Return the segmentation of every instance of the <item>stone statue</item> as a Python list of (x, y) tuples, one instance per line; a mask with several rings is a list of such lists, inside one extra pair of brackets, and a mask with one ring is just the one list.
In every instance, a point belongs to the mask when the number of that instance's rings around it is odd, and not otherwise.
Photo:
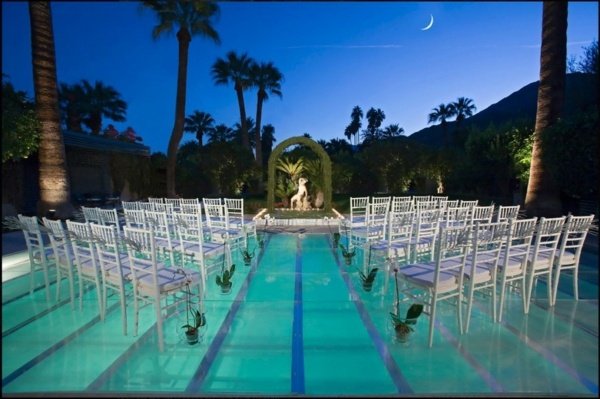
[(308, 194), (306, 186), (308, 179), (304, 178), (299, 178), (298, 183), (298, 192), (293, 196), (290, 201), (290, 208), (297, 210), (305, 210), (310, 209), (310, 205), (308, 199)]

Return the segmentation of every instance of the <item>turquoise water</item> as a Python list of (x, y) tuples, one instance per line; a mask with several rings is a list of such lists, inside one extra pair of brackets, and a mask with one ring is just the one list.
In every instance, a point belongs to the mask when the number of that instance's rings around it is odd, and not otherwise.
[[(69, 298), (47, 304), (43, 288), (29, 295), (29, 276), (20, 277), (3, 283), (2, 332), (2, 391), (5, 396), (29, 395), (58, 396), (70, 393), (82, 395), (159, 394), (185, 396), (221, 395), (296, 396), (355, 396), (430, 395), (471, 396), (511, 394), (534, 395), (598, 396), (598, 310), (597, 255), (583, 254), (580, 281), (580, 301), (573, 301), (570, 277), (562, 277), (556, 306), (548, 309), (545, 283), (539, 282), (529, 315), (523, 315), (519, 293), (509, 293), (502, 323), (492, 323), (488, 298), (476, 296), (469, 334), (458, 334), (454, 306), (440, 304), (432, 348), (427, 347), (428, 314), (420, 317), (410, 347), (397, 343), (390, 332), (388, 311), (393, 302), (393, 289), (383, 293), (384, 273), (380, 271), (371, 292), (363, 292), (355, 265), (361, 268), (366, 256), (359, 250), (352, 267), (345, 266), (339, 250), (332, 250), (327, 234), (273, 234), (251, 267), (244, 267), (239, 253), (234, 252), (236, 271), (232, 293), (223, 296), (210, 275), (206, 300), (207, 326), (201, 343), (190, 347), (180, 339), (181, 318), (175, 313), (164, 324), (165, 352), (159, 352), (153, 307), (141, 309), (138, 337), (133, 337), (133, 306), (128, 304), (128, 336), (122, 334), (120, 309), (117, 297), (110, 298), (105, 322), (99, 320), (94, 289), (85, 291), (83, 311), (71, 311)], [(67, 293), (65, 280), (60, 291)], [(36, 282), (42, 283), (41, 276), (36, 275)]]

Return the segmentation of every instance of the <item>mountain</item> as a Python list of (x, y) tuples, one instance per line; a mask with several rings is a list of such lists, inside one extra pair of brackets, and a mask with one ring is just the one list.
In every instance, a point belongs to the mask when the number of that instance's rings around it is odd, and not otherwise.
[[(462, 127), (474, 125), (484, 130), (492, 123), (496, 126), (512, 121), (523, 119), (535, 120), (537, 105), (537, 100), (539, 80), (527, 85), (503, 99), (463, 121)], [(566, 75), (565, 106), (565, 118), (588, 105), (598, 105), (598, 84), (597, 75), (593, 74), (574, 73)], [(407, 137), (411, 139), (430, 146), (439, 147), (443, 146), (443, 138), (441, 125), (437, 124), (418, 131)], [(455, 129), (456, 121), (449, 121), (446, 125), (450, 143), (450, 138)]]

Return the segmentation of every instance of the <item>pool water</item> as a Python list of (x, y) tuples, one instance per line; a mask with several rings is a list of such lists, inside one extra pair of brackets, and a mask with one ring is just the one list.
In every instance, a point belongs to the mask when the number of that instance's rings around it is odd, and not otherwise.
[[(396, 342), (390, 327), (389, 311), (394, 301), (393, 278), (389, 290), (384, 292), (384, 272), (380, 270), (370, 293), (362, 290), (357, 270), (368, 257), (360, 248), (352, 266), (345, 265), (339, 249), (332, 249), (329, 234), (268, 234), (265, 249), (259, 252), (251, 267), (245, 267), (238, 252), (233, 253), (236, 268), (232, 293), (223, 296), (210, 275), (205, 305), (207, 325), (200, 343), (191, 347), (181, 340), (181, 317), (175, 313), (164, 322), (165, 352), (159, 352), (154, 311), (149, 305), (141, 310), (138, 337), (133, 337), (133, 305), (128, 303), (128, 336), (123, 335), (118, 297), (110, 297), (105, 322), (99, 320), (95, 289), (85, 291), (83, 311), (71, 310), (69, 298), (47, 304), (43, 287), (29, 296), (29, 275), (3, 282), (2, 331), (2, 396), (112, 395), (223, 396), (393, 396), (397, 395), (498, 396), (506, 393), (522, 396), (598, 396), (598, 309), (597, 256), (584, 252), (580, 269), (580, 301), (573, 301), (571, 277), (562, 276), (556, 306), (548, 308), (544, 281), (539, 281), (529, 314), (524, 316), (519, 293), (508, 293), (502, 323), (492, 323), (489, 298), (477, 294), (468, 335), (458, 333), (454, 306), (442, 302), (438, 309), (433, 348), (427, 348), (428, 314), (419, 318), (409, 346)], [(35, 274), (37, 284), (42, 287), (42, 276)], [(67, 282), (63, 279), (61, 291), (67, 293)], [(382, 260), (372, 256), (373, 265)], [(409, 303), (400, 303), (405, 312)]]

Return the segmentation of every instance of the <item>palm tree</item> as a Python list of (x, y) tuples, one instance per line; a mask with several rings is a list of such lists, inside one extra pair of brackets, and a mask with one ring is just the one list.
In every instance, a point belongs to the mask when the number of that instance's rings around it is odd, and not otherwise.
[(29, 1), (29, 9), (31, 36), (34, 89), (35, 97), (36, 115), (40, 123), (40, 139), (38, 151), (39, 157), (39, 179), (40, 199), (37, 205), (37, 215), (45, 216), (50, 209), (55, 209), (55, 217), (62, 218), (68, 218), (72, 216), (74, 209), (70, 201), (70, 186), (67, 169), (64, 143), (61, 128), (56, 67), (55, 49), (50, 2)]
[(368, 126), (363, 132), (363, 143), (371, 143), (379, 139), (381, 135), (379, 129), (382, 123), (385, 118), (385, 113), (380, 109), (376, 109), (372, 107), (367, 111), (366, 116), (368, 122)]
[(219, 124), (214, 127), (214, 129), (208, 132), (208, 143), (221, 142), (225, 142), (232, 141), (235, 137), (235, 133), (233, 129), (229, 127), (224, 124)]
[(247, 117), (244, 123), (236, 122), (233, 127), (234, 132), (237, 144), (243, 144), (243, 126), (246, 126), (247, 132), (249, 133), (247, 136), (249, 139), (250, 150), (254, 149), (256, 144), (255, 139), (255, 122), (251, 117)]
[(219, 7), (216, 3), (202, 0), (186, 1), (168, 1), (144, 1), (141, 5), (155, 11), (159, 23), (153, 28), (152, 35), (155, 40), (159, 38), (161, 34), (171, 34), (177, 29), (176, 35), (179, 47), (178, 58), (178, 69), (177, 88), (174, 126), (170, 138), (167, 153), (167, 197), (176, 197), (175, 184), (176, 159), (178, 148), (184, 132), (187, 79), (187, 70), (189, 45), (194, 35), (212, 39), (214, 43), (220, 44), (219, 34), (213, 28), (212, 23), (219, 13)]
[(187, 132), (195, 133), (199, 144), (199, 148), (202, 148), (203, 142), (203, 135), (208, 133), (214, 129), (213, 125), (215, 121), (209, 113), (206, 113), (196, 110), (185, 119), (185, 125), (184, 131)]
[(263, 167), (268, 164), (268, 159), (272, 152), (273, 144), (277, 141), (274, 136), (275, 132), (275, 128), (270, 124), (262, 126), (261, 143), (262, 150), (263, 156)]
[(82, 132), (82, 114), (84, 113), (85, 93), (81, 84), (77, 83), (70, 85), (66, 83), (60, 83), (59, 88), (59, 105), (61, 113), (61, 119), (64, 121), (66, 129), (71, 131)]
[(247, 119), (243, 95), (243, 91), (249, 88), (251, 84), (249, 79), (250, 67), (253, 61), (246, 53), (239, 55), (234, 51), (229, 51), (226, 55), (225, 59), (218, 58), (212, 67), (211, 72), (216, 85), (226, 85), (230, 82), (232, 82), (237, 95), (238, 103), (240, 111), (242, 145), (247, 149), (251, 149), (250, 141), (246, 124)]
[(441, 123), (444, 147), (448, 147), (447, 128), (447, 119), (452, 117), (456, 115), (456, 111), (452, 103), (446, 105), (442, 103), (437, 107), (432, 110), (428, 117), (428, 124), (433, 123), (440, 121)]
[(399, 124), (391, 124), (389, 125), (383, 129), (382, 133), (382, 137), (385, 138), (391, 138), (400, 136), (404, 133), (404, 129), (399, 126)]
[(99, 135), (102, 127), (102, 116), (117, 122), (124, 122), (126, 113), (127, 105), (121, 98), (121, 94), (111, 86), (104, 85), (101, 81), (96, 81), (93, 87), (87, 80), (82, 80), (83, 97), (82, 109), (83, 107), (83, 121), (91, 130), (92, 135)]
[(355, 138), (355, 145), (357, 140), (359, 131), (362, 126), (361, 120), (363, 116), (363, 111), (359, 106), (355, 106), (351, 113), (351, 122), (346, 128), (344, 133), (347, 139), (352, 143), (351, 137), (354, 136)]
[(559, 191), (556, 184), (552, 178), (550, 169), (544, 163), (541, 151), (541, 132), (556, 123), (563, 113), (565, 88), (568, 3), (564, 2), (544, 1), (543, 6), (542, 37), (540, 64), (540, 78), (532, 155), (530, 167), (530, 174), (525, 201), (525, 208), (528, 216), (555, 216), (561, 214), (561, 204)]
[[(284, 78), (282, 73), (274, 66), (272, 62), (264, 63), (260, 63), (253, 62), (250, 68), (250, 78), (252, 85), (258, 89), (257, 96), (256, 126), (255, 129), (255, 143), (261, 143), (260, 139), (262, 116), (262, 106), (264, 101), (268, 100), (269, 94), (276, 95), (282, 98), (281, 85)], [(262, 169), (263, 162), (262, 155), (262, 145), (256, 145), (256, 164)], [(262, 183), (262, 179), (259, 183)]]
[(476, 109), (475, 105), (473, 104), (473, 100), (468, 98), (463, 97), (459, 97), (456, 102), (452, 103), (455, 111), (456, 121), (456, 129), (459, 129), (462, 121), (468, 117), (472, 116)]

